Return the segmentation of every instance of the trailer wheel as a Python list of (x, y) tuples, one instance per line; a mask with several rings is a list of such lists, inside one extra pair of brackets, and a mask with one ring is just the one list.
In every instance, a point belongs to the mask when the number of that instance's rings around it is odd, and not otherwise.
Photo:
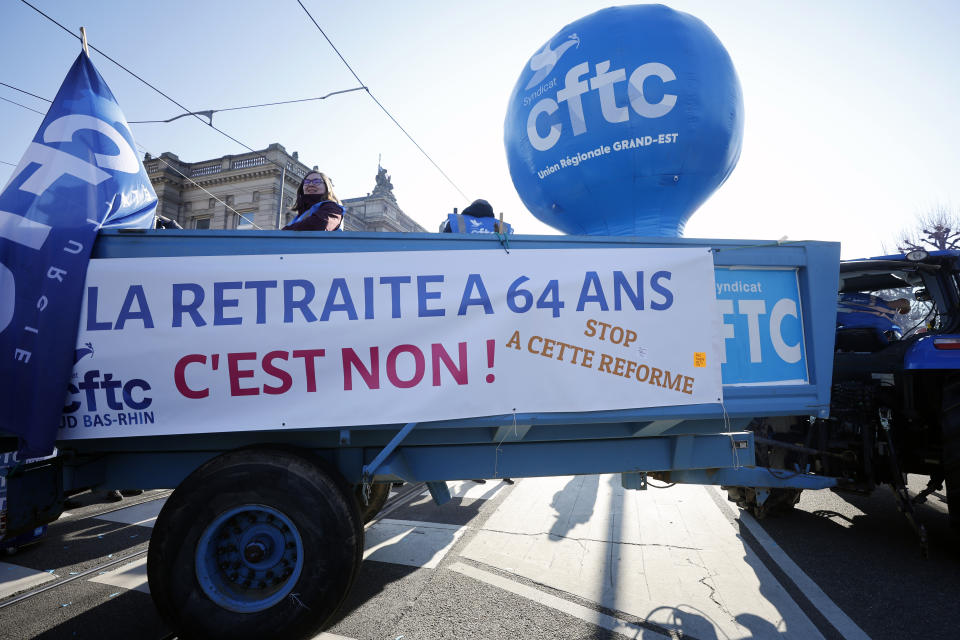
[(336, 611), (349, 591), (363, 557), (363, 527), (350, 487), (335, 470), (308, 454), (282, 448), (251, 448), (230, 452), (213, 459), (192, 473), (171, 495), (157, 519), (148, 553), (148, 577), (152, 597), (163, 619), (182, 638), (243, 639), (308, 637), (317, 633)]
[(955, 532), (960, 533), (960, 378), (951, 378), (944, 384), (941, 419), (942, 439), (942, 462), (943, 474), (946, 487), (948, 510), (951, 525)]
[(379, 483), (369, 485), (370, 494), (368, 500), (365, 505), (363, 494), (362, 485), (355, 485), (354, 493), (363, 524), (369, 523), (382, 509), (389, 497), (391, 484), (387, 483)]

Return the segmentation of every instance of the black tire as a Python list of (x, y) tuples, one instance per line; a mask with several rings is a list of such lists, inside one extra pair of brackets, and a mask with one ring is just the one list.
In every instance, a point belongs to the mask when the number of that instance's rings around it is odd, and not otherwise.
[(389, 497), (391, 484), (387, 483), (379, 483), (369, 485), (369, 498), (365, 505), (363, 494), (363, 489), (362, 485), (355, 485), (354, 493), (360, 513), (361, 520), (364, 525), (370, 522), (382, 509)]
[[(148, 579), (153, 600), (163, 620), (182, 638), (228, 639), (297, 638), (314, 636), (334, 614), (349, 592), (363, 558), (363, 528), (350, 485), (331, 467), (307, 453), (282, 448), (262, 447), (230, 451), (204, 464), (181, 483), (167, 501), (157, 519), (148, 551)], [(256, 528), (268, 528), (267, 522), (283, 535), (296, 536), (295, 542), (275, 545), (286, 571), (272, 576), (281, 586), (238, 584), (230, 562), (221, 563), (219, 550), (216, 557), (204, 554), (236, 531), (240, 542), (240, 527), (247, 526), (244, 536)], [(251, 598), (259, 609), (239, 611), (229, 609), (229, 601), (209, 586), (219, 579), (224, 593), (240, 593), (239, 598)], [(239, 552), (234, 544), (231, 559), (249, 560), (248, 547)], [(257, 588), (271, 590), (269, 598), (280, 598), (268, 605)], [(263, 523), (244, 519), (263, 512)], [(238, 569), (255, 575), (249, 564)], [(288, 554), (292, 552), (295, 570), (291, 569)]]
[(955, 533), (960, 534), (960, 379), (949, 379), (944, 386), (941, 417), (942, 441), (942, 461), (943, 477), (945, 482), (950, 523)]

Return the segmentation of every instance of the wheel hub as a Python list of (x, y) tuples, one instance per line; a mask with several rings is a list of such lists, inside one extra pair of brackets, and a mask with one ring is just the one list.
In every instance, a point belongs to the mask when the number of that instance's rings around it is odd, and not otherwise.
[(206, 595), (220, 606), (232, 611), (249, 613), (263, 610), (277, 603), (289, 594), (298, 580), (303, 567), (303, 545), (301, 537), (293, 522), (281, 512), (264, 505), (245, 505), (225, 511), (206, 527), (198, 542), (196, 553), (196, 572), (198, 581)]

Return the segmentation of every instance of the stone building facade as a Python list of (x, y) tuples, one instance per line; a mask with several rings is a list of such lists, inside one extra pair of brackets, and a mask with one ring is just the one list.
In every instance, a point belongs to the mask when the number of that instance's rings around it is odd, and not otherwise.
[[(281, 144), (273, 143), (264, 150), (189, 163), (182, 161), (175, 154), (166, 152), (157, 157), (145, 156), (144, 165), (158, 197), (158, 214), (179, 223), (184, 229), (276, 229), (288, 223), (294, 215), (290, 210), (301, 180), (312, 169), (300, 161), (296, 151), (289, 155)], [(343, 199), (345, 214), (344, 231), (426, 231), (401, 210), (392, 191), (392, 185), (386, 170), (380, 168), (376, 177), (376, 187), (367, 196)], [(281, 178), (283, 182), (281, 201)]]

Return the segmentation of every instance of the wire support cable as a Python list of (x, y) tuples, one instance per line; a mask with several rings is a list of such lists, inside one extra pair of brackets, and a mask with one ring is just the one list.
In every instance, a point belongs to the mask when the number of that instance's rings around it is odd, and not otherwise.
[(202, 115), (208, 118), (212, 121), (212, 115), (216, 113), (241, 110), (264, 107), (290, 104), (322, 100), (332, 96), (366, 89), (366, 87), (362, 86), (331, 92), (323, 96), (273, 102), (242, 106), (208, 110), (181, 114), (165, 120), (153, 120), (129, 121), (128, 124), (168, 123), (180, 118), (191, 115)]
[(344, 57), (339, 51), (306, 7), (301, 0), (296, 0), (309, 18), (350, 72), (361, 86), (365, 89), (367, 93), (374, 102), (416, 147), (465, 200), (470, 200), (466, 195), (453, 181), (421, 146), (402, 126), (383, 104), (376, 98), (364, 82), (360, 78)]

